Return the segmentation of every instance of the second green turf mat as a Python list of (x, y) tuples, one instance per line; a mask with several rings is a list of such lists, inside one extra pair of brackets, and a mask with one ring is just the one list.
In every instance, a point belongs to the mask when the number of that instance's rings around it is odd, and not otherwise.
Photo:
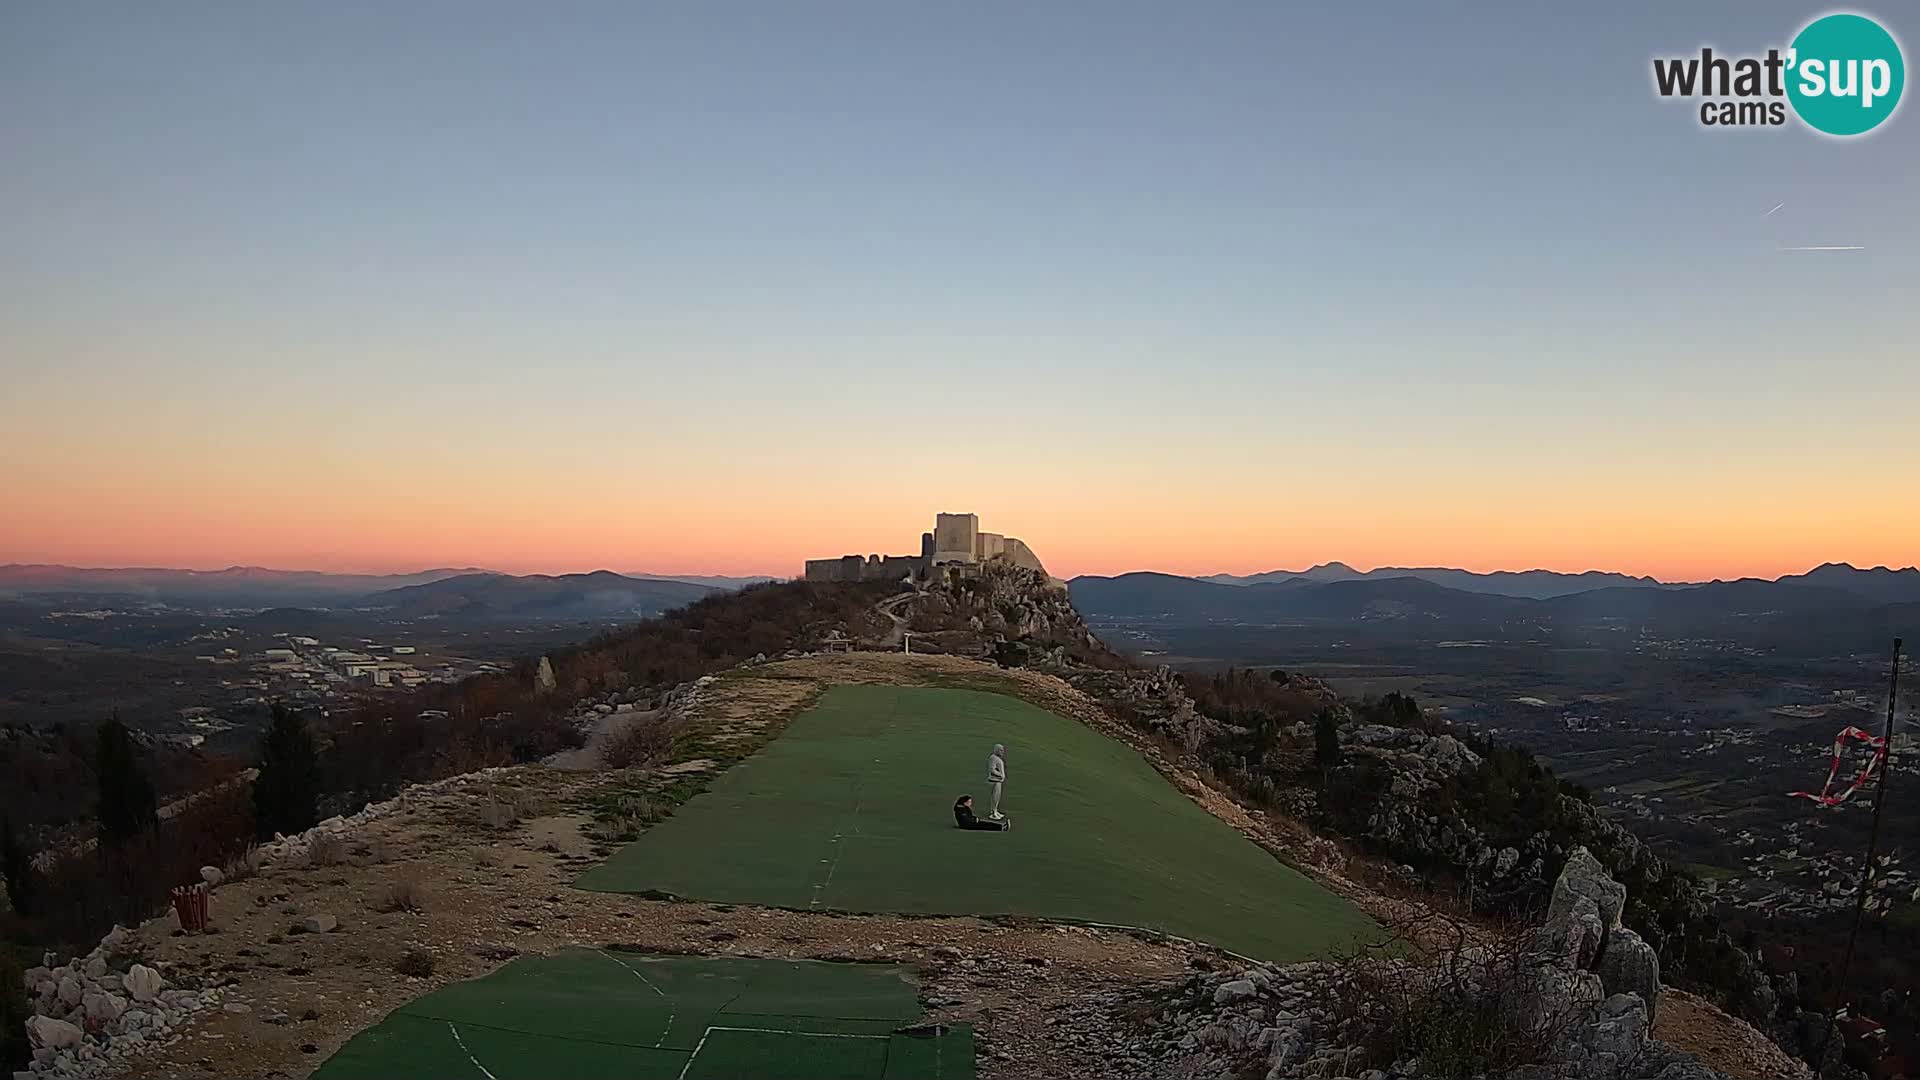
[(558, 1076), (588, 1080), (685, 1080), (745, 1077), (972, 1080), (972, 1032), (963, 1025), (931, 1032), (912, 1026), (921, 1014), (914, 987), (892, 966), (737, 958), (657, 957), (616, 950), (572, 949), (549, 956), (522, 957), (487, 977), (445, 987), (407, 1004), (349, 1042), (315, 1073), (316, 1080), (372, 1080), (395, 1077), (471, 1077), (477, 1080), (538, 1080)]

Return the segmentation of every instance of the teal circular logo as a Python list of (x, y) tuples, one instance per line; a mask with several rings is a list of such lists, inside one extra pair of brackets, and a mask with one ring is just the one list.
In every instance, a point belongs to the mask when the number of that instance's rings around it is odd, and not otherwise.
[(1872, 19), (1857, 14), (1843, 13), (1820, 17), (1801, 30), (1791, 44), (1787, 93), (1795, 112), (1806, 124), (1827, 135), (1848, 136), (1863, 134), (1883, 123), (1897, 108), (1904, 85), (1904, 61), (1898, 44), (1889, 32)]

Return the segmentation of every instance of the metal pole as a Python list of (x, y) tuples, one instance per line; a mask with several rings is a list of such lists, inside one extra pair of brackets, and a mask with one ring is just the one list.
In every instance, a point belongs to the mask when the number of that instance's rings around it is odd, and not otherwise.
[[(1874, 876), (1878, 837), (1893, 760), (1896, 712), (1902, 646), (1903, 640), (1897, 637), (1893, 643), (1892, 670), (1884, 731), (1885, 745), (1881, 768), (1881, 777), (1875, 793), (1869, 837), (1862, 877), (1857, 891), (1856, 910), (1836, 990), (1836, 997), (1845, 998), (1857, 937)], [(1829, 1027), (1828, 1042), (1832, 1036)]]

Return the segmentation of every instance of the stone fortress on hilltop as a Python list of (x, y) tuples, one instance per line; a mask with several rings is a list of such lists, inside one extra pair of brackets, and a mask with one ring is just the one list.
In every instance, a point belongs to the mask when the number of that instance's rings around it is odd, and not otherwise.
[(1045, 568), (1030, 547), (1017, 538), (980, 531), (977, 514), (969, 513), (938, 513), (933, 531), (922, 534), (919, 555), (850, 555), (806, 560), (804, 578), (810, 581), (857, 581), (900, 580), (910, 576), (922, 575), (936, 567), (976, 568), (998, 558), (1045, 574)]

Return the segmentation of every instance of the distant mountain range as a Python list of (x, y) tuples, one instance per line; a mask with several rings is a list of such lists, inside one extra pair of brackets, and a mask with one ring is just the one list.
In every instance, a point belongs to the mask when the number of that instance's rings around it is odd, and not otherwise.
[(16, 596), (58, 594), (121, 596), (180, 606), (259, 607), (282, 606), (327, 606), (333, 601), (485, 571), (474, 568), (439, 568), (407, 574), (361, 575), (234, 566), (216, 572), (160, 568), (86, 568), (41, 564), (0, 564), (0, 595)]
[(710, 586), (680, 581), (628, 577), (607, 570), (585, 574), (516, 576), (488, 573), (469, 574), (385, 591), (366, 598), (363, 607), (383, 610), (393, 617), (494, 618), (576, 620), (643, 618), (679, 607), (721, 590)]
[[(1292, 623), (1395, 620), (1447, 634), (1565, 628), (1588, 625), (1643, 625), (1677, 633), (1707, 631), (1732, 621), (1804, 626), (1838, 620), (1858, 625), (1903, 625), (1920, 612), (1920, 569), (1857, 569), (1845, 564), (1827, 564), (1801, 575), (1684, 585), (1627, 577), (1632, 584), (1605, 584), (1576, 591), (1558, 591), (1573, 581), (1618, 581), (1622, 575), (1558, 575), (1543, 571), (1501, 575), (1452, 570), (1358, 573), (1337, 563), (1301, 574), (1257, 575), (1239, 584), (1153, 573), (1074, 578), (1069, 585), (1075, 605), (1089, 618), (1167, 624), (1228, 623), (1276, 625)], [(1513, 595), (1521, 587), (1551, 592), (1546, 596)]]
[[(44, 564), (0, 564), (0, 597), (97, 598), (189, 608), (353, 608), (390, 606), (382, 597), (392, 591), (463, 579), (514, 579), (509, 575), (479, 568), (440, 568), (395, 575), (362, 575), (235, 566), (214, 572), (160, 568), (83, 568)], [(651, 608), (657, 597), (701, 595), (707, 589), (731, 590), (771, 578), (615, 574), (602, 570), (596, 574), (564, 575), (558, 578), (536, 575), (523, 579), (532, 582), (555, 582), (599, 577), (647, 583), (646, 587), (629, 590), (643, 608)], [(495, 585), (478, 603), (475, 611), (507, 603), (503, 586)], [(657, 585), (682, 585), (694, 591), (658, 589)], [(608, 595), (608, 603), (618, 603), (598, 584), (588, 590)], [(559, 607), (571, 607), (576, 601), (560, 600)], [(534, 584), (533, 591), (549, 587)]]
[(643, 572), (629, 572), (624, 576), (637, 578), (683, 582), (704, 585), (723, 590), (735, 590), (752, 585), (782, 580), (771, 576), (678, 575)]
[(1276, 571), (1244, 576), (1218, 574), (1199, 579), (1220, 584), (1241, 586), (1282, 583), (1294, 580), (1314, 582), (1402, 578), (1414, 578), (1465, 591), (1515, 597), (1541, 599), (1607, 587), (1679, 588), (1683, 585), (1664, 583), (1653, 578), (1598, 571), (1570, 574), (1540, 570), (1481, 573), (1442, 567), (1399, 568), (1386, 566), (1362, 573), (1341, 562), (1328, 562), (1300, 571)]

